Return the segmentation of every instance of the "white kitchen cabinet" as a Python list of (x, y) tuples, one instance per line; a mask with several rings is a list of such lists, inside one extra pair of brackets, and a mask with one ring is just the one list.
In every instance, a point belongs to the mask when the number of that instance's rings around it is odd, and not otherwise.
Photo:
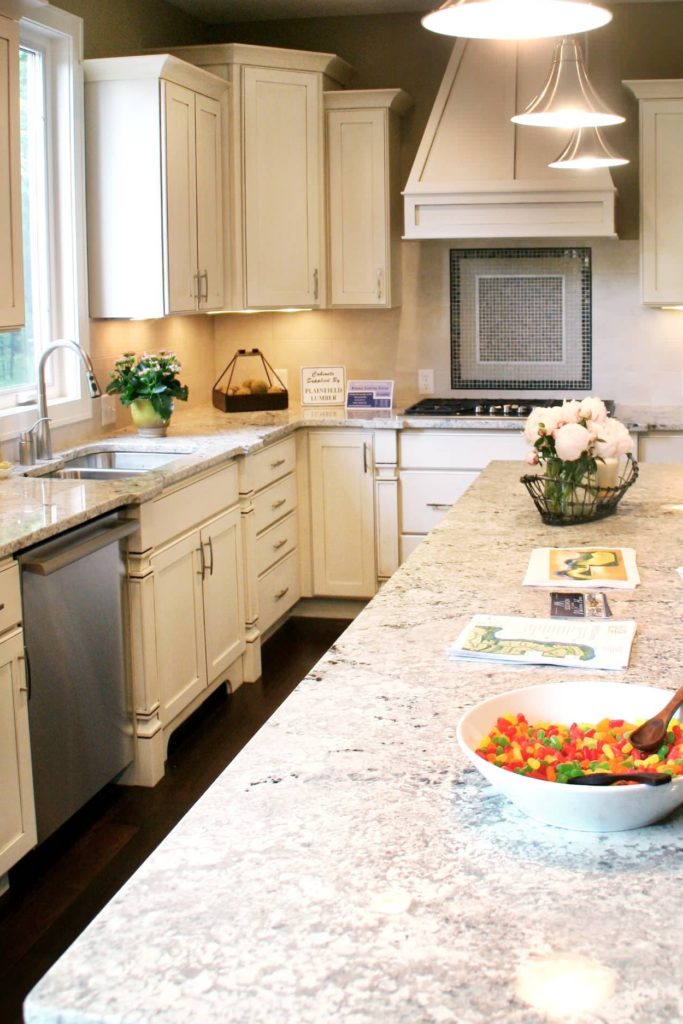
[(185, 484), (174, 487), (137, 509), (139, 529), (128, 541), (131, 653), (136, 725), (136, 761), (125, 781), (153, 786), (163, 775), (167, 742), (171, 733), (213, 690), (226, 681), (233, 691), (243, 682), (243, 659), (246, 648), (244, 560), (237, 466), (233, 463)]
[(28, 687), (25, 670), (23, 632), (20, 627), (21, 613), (19, 578), (16, 564), (8, 563), (0, 571), (0, 794), (0, 894), (6, 887), (5, 873), (36, 844), (36, 835), (28, 715)]
[(85, 60), (86, 146), (90, 315), (95, 318), (158, 317), (174, 313), (190, 313), (222, 308), (225, 304), (223, 124), (227, 108), (227, 87), (221, 79), (168, 55)]
[(377, 590), (372, 432), (359, 429), (309, 431), (308, 440), (308, 466), (310, 502), (312, 585), (313, 595), (321, 597), (370, 598)]
[(387, 307), (400, 305), (400, 230), (402, 214), (399, 174), (399, 118), (410, 106), (410, 98), (401, 89), (326, 92), (324, 98), (326, 114), (329, 246), (330, 305), (341, 307)]
[(19, 44), (18, 23), (0, 16), (0, 330), (16, 329), (24, 325), (24, 301), (19, 120)]
[(229, 213), (231, 308), (318, 307), (326, 303), (323, 91), (337, 89), (349, 80), (351, 68), (333, 54), (236, 44), (221, 44), (174, 49), (173, 53), (226, 79), (230, 86), (229, 170), (232, 196)]
[(683, 433), (676, 432), (657, 431), (638, 435), (638, 461), (642, 462), (665, 463), (670, 464), (683, 463)]
[(640, 116), (640, 209), (641, 283), (643, 304), (655, 306), (683, 304), (683, 180), (679, 171), (683, 161), (683, 79), (628, 81), (624, 83), (639, 100)]
[(405, 430), (400, 433), (399, 479), (400, 509), (400, 558), (403, 562), (428, 532), (442, 520), (455, 502), (492, 460), (523, 460), (528, 452), (528, 445), (520, 432), (483, 430), (479, 431), (453, 430)]

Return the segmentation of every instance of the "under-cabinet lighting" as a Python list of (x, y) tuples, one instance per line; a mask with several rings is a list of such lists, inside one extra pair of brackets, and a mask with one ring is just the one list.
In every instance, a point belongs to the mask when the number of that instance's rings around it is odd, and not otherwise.
[(663, 305), (658, 308), (665, 310), (679, 311), (683, 310), (683, 305)]
[(608, 23), (612, 18), (611, 12), (586, 0), (448, 0), (437, 9), (424, 16), (421, 20), (422, 25), (431, 31), (452, 36), (488, 39), (532, 39), (566, 35), (592, 30)]
[(287, 308), (277, 307), (266, 309), (245, 309), (223, 310), (215, 310), (207, 311), (209, 315), (236, 315), (271, 313), (296, 313), (313, 311), (313, 307), (299, 307)]

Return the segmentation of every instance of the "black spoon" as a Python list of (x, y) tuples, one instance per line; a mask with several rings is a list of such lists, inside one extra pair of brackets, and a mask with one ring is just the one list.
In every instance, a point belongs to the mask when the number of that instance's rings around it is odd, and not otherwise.
[(618, 782), (627, 781), (653, 786), (659, 786), (672, 782), (672, 777), (667, 773), (660, 773), (638, 772), (610, 773), (599, 772), (573, 777), (567, 780), (569, 784), (588, 786), (608, 786)]

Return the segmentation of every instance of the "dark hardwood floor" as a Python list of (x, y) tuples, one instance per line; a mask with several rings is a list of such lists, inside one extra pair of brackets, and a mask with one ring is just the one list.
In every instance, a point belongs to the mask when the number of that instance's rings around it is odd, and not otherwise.
[(348, 623), (337, 620), (292, 618), (263, 648), (263, 676), (256, 684), (245, 684), (230, 697), (221, 689), (172, 735), (165, 778), (154, 788), (108, 786), (46, 842), (30, 853), (10, 873), (10, 891), (0, 901), (0, 1024), (21, 1024), (21, 1005), (26, 994), (131, 875), (283, 701), (324, 652), (330, 647)]

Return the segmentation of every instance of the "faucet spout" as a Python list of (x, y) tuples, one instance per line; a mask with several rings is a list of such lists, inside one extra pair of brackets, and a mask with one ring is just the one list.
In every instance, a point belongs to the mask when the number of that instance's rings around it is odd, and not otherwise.
[(38, 368), (38, 420), (35, 426), (36, 432), (36, 457), (38, 461), (49, 461), (53, 456), (50, 426), (50, 420), (47, 413), (47, 403), (45, 366), (51, 354), (55, 351), (62, 348), (73, 351), (78, 355), (84, 368), (89, 394), (92, 399), (99, 397), (101, 392), (90, 357), (76, 342), (70, 339), (59, 339), (45, 348), (39, 361)]

